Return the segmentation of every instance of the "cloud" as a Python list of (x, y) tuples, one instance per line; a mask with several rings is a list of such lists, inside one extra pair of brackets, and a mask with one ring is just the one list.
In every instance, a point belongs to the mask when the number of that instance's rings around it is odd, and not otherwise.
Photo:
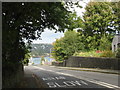
[(34, 40), (33, 43), (47, 43), (52, 44), (55, 40), (64, 36), (64, 33), (60, 32), (62, 33), (58, 32), (56, 34), (54, 30), (51, 30), (53, 31), (46, 29), (45, 30), (41, 35), (42, 40)]
[[(64, 33), (60, 32), (62, 33), (59, 32), (55, 33), (55, 30), (53, 30), (45, 29), (45, 30), (41, 35), (42, 40), (34, 40), (33, 43), (48, 43), (52, 44), (55, 40), (64, 36)], [(82, 17), (83, 16), (83, 12), (85, 12), (85, 9), (84, 9), (86, 5), (90, 0), (84, 0), (84, 2), (82, 1), (79, 2), (82, 7), (83, 5), (83, 8), (79, 8), (75, 7), (75, 9), (77, 13), (78, 16)]]

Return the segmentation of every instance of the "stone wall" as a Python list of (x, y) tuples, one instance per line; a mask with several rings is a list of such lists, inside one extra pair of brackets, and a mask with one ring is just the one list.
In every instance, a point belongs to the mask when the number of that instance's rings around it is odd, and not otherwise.
[(12, 73), (7, 73), (6, 71), (7, 77), (5, 76), (1, 76), (3, 77), (2, 80), (2, 88), (13, 88), (20, 82), (24, 75), (23, 65), (20, 65), (17, 70), (16, 73), (10, 72)]
[(52, 65), (57, 66), (63, 66), (63, 63), (53, 62), (52, 61)]
[(104, 58), (90, 57), (81, 57), (74, 56), (70, 57), (67, 61), (66, 59), (66, 66), (69, 67), (74, 67), (89, 68), (94, 68), (107, 69), (120, 70), (120, 64), (119, 66), (120, 60), (120, 58)]

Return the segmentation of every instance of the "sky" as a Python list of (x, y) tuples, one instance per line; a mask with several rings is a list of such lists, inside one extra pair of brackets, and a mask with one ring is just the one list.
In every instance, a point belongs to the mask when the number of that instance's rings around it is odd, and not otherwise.
[[(64, 33), (60, 32), (62, 33), (59, 32), (55, 33), (55, 30), (44, 29), (46, 30), (43, 32), (42, 31), (41, 38), (43, 40), (33, 40), (33, 43), (37, 44), (41, 43), (52, 44), (55, 40), (60, 38), (64, 36)], [(77, 13), (78, 16), (82, 16), (83, 14), (84, 13), (81, 13), (85, 11), (84, 7), (86, 6), (86, 3), (83, 3), (83, 0), (82, 2), (81, 0), (80, 5), (84, 8), (76, 8), (75, 6), (75, 9)], [(88, 2), (88, 0), (84, 0), (84, 1), (85, 2)]]
[(60, 33), (60, 32), (55, 33), (55, 30), (44, 29), (46, 30), (43, 32), (42, 31), (41, 38), (43, 40), (35, 40), (32, 42), (37, 44), (40, 43), (44, 43), (51, 44), (57, 39), (64, 36), (64, 33)]

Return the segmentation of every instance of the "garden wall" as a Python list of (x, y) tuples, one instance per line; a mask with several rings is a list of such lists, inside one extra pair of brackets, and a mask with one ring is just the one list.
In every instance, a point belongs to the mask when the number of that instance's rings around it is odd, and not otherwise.
[(52, 61), (52, 65), (57, 66), (63, 66), (63, 63), (53, 62)]
[(8, 73), (6, 71), (7, 77), (5, 76), (1, 76), (3, 77), (2, 80), (2, 88), (13, 88), (20, 82), (24, 75), (23, 66), (24, 65), (20, 65), (17, 70), (15, 74), (14, 72)]
[(69, 67), (74, 67), (89, 68), (94, 68), (107, 69), (120, 70), (120, 64), (119, 66), (120, 62), (120, 58), (106, 58), (100, 57), (102, 58), (94, 57), (83, 57), (74, 56), (70, 57), (67, 61), (66, 59), (66, 64), (65, 61), (63, 65)]

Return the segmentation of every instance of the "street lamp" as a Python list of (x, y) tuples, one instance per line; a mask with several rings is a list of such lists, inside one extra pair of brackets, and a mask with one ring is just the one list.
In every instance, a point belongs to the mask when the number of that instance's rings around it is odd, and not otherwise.
[(50, 63), (52, 58), (51, 57), (51, 53), (53, 48), (50, 48), (50, 56), (49, 54), (50, 58)]
[(53, 48), (50, 48), (50, 58), (51, 56), (51, 49)]

